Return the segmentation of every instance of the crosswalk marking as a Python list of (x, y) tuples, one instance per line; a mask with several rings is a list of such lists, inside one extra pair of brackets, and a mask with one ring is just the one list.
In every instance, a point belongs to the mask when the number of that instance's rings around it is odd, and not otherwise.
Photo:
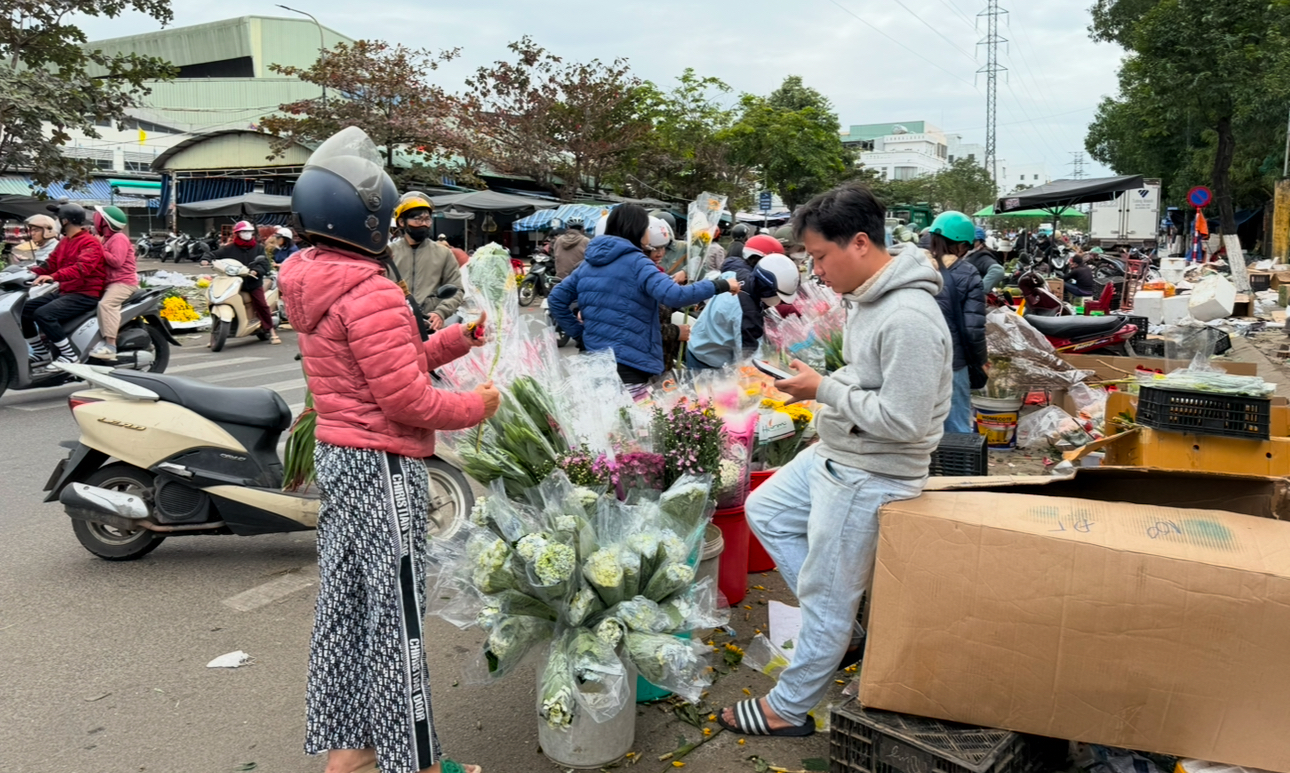
[(219, 383), (253, 377), (294, 371), (299, 373), (300, 369), (299, 363), (291, 363), (282, 365), (264, 367), (246, 370), (238, 369), (230, 373), (206, 376), (201, 377), (203, 381), (211, 383)]
[(263, 387), (277, 392), (291, 391), (305, 388), (305, 380), (301, 378), (292, 380), (263, 385)]
[(229, 367), (247, 363), (264, 361), (265, 357), (239, 357), (241, 358), (216, 359), (184, 365), (173, 368), (167, 368), (165, 372), (166, 375), (216, 368)]

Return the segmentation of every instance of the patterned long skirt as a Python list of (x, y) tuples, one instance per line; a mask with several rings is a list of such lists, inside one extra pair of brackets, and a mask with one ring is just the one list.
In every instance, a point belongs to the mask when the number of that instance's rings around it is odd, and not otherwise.
[(429, 481), (423, 461), (382, 452), (334, 446), (319, 442), (316, 447), (315, 464), (322, 499), (317, 532), (320, 578), (308, 674), (306, 752), (314, 755), (330, 749), (376, 748), (381, 773), (413, 773), (436, 764), (442, 753), (434, 730), (428, 674), (423, 641), (423, 621)]

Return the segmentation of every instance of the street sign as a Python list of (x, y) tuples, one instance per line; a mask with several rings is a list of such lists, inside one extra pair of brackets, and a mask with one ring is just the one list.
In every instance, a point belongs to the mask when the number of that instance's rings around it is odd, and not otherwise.
[(769, 212), (772, 207), (772, 193), (768, 191), (761, 192), (759, 197), (760, 209), (763, 212)]
[(1191, 205), (1198, 208), (1202, 208), (1208, 206), (1212, 199), (1212, 193), (1207, 187), (1201, 186), (1197, 186), (1188, 191), (1187, 198)]

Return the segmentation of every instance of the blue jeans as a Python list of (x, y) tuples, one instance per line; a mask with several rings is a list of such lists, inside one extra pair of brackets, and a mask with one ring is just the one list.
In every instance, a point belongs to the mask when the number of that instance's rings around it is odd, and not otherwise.
[(954, 370), (952, 385), (952, 402), (950, 411), (943, 425), (943, 431), (947, 433), (954, 433), (973, 434), (977, 433), (974, 410), (971, 403), (971, 395), (970, 378), (967, 366)]
[(776, 563), (780, 573), (801, 604), (802, 625), (791, 663), (767, 698), (771, 708), (782, 720), (801, 725), (826, 694), (855, 631), (855, 621), (862, 595), (867, 591), (873, 574), (878, 534), (878, 509), (888, 502), (918, 497), (926, 480), (896, 480), (825, 460), (812, 445), (749, 496), (745, 506), (748, 524)]

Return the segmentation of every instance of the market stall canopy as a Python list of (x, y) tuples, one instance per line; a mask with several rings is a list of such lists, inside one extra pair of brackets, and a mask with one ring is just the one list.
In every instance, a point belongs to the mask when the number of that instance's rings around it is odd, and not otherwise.
[(994, 206), (994, 213), (1001, 215), (1026, 210), (1041, 209), (1052, 215), (1056, 209), (1082, 204), (1115, 200), (1124, 191), (1142, 188), (1144, 183), (1141, 175), (1079, 180), (1059, 180), (1027, 190), (1013, 192), (999, 199)]
[(46, 207), (54, 202), (29, 196), (15, 195), (0, 195), (0, 218), (11, 218), (19, 220), (23, 220), (37, 214), (48, 215), (52, 214)]
[(241, 195), (177, 205), (178, 215), (185, 217), (218, 217), (223, 216), (234, 217), (254, 215), (291, 213), (291, 196), (274, 195), (258, 192), (250, 192)]
[(451, 213), (458, 212), (488, 212), (522, 214), (528, 214), (540, 209), (555, 209), (557, 202), (550, 202), (531, 197), (488, 191), (475, 191), (466, 193), (449, 194), (430, 198), (437, 212)]
[[(1054, 213), (1044, 209), (1032, 209), (1010, 212), (999, 216), (1026, 218), (1047, 218), (1052, 217)], [(1072, 208), (1064, 208), (1056, 213), (1058, 217), (1067, 218), (1077, 218), (1086, 217), (1085, 213)], [(991, 217), (996, 216), (994, 206), (988, 206), (973, 214), (974, 217)]]
[(617, 205), (613, 204), (589, 204), (573, 203), (562, 205), (555, 209), (545, 209), (516, 221), (511, 228), (516, 232), (526, 231), (543, 230), (547, 228), (552, 220), (558, 218), (566, 224), (571, 217), (578, 216), (583, 217), (585, 230), (593, 233), (596, 224), (601, 217), (605, 215)]

